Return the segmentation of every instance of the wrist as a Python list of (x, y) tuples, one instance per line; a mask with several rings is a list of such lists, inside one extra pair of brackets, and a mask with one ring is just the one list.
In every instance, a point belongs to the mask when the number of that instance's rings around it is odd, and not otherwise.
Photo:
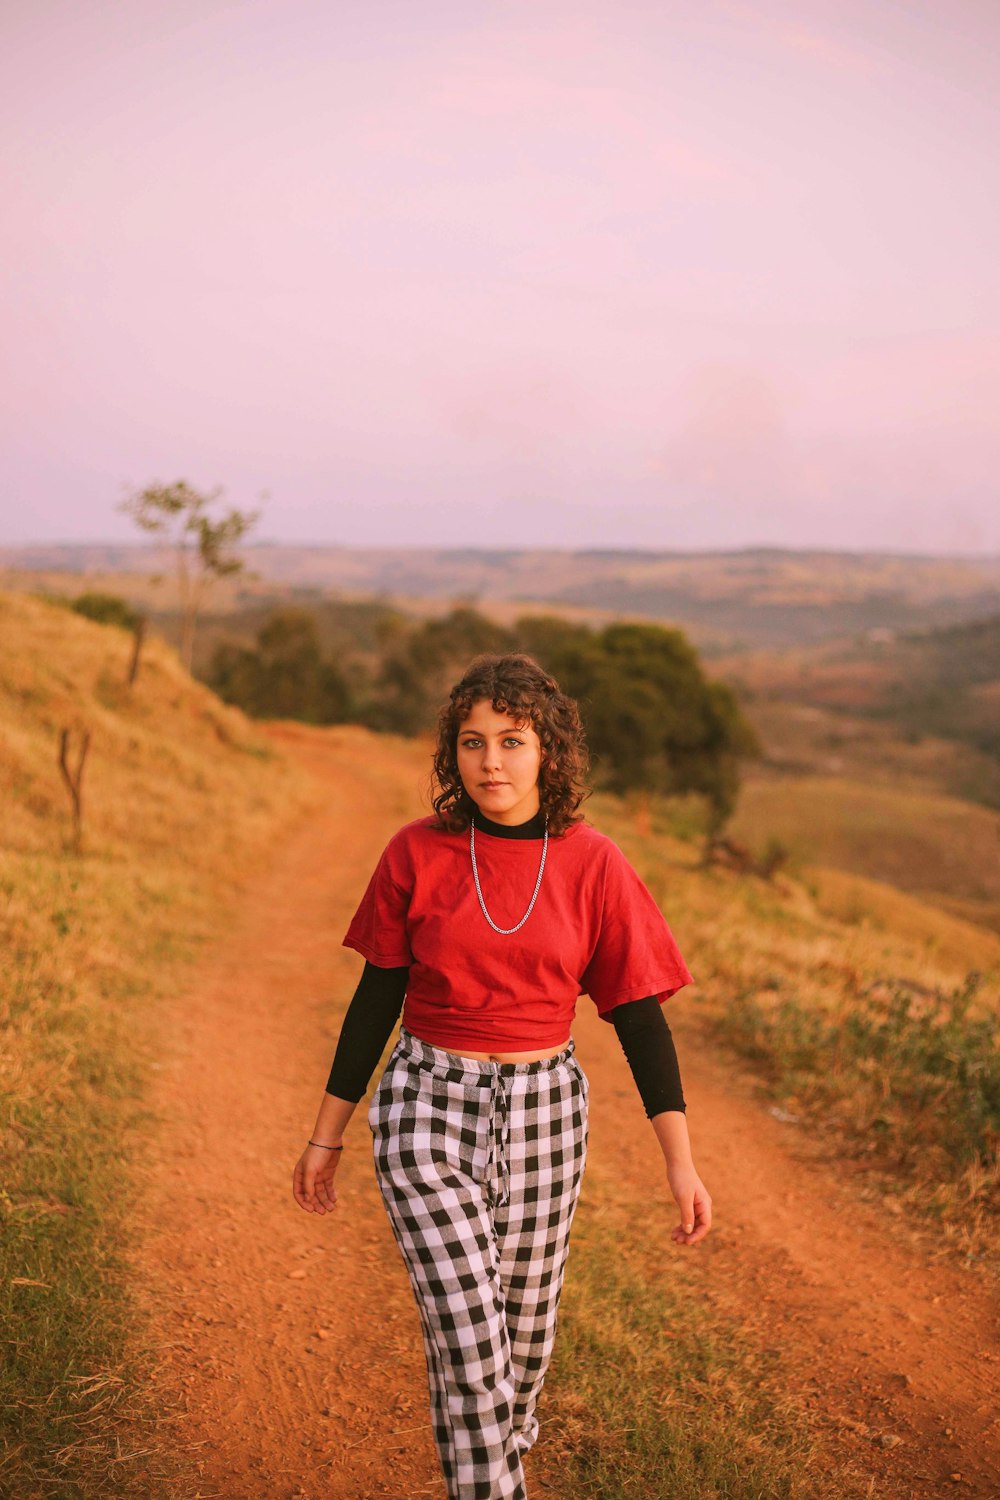
[(667, 1168), (694, 1166), (686, 1116), (684, 1112), (676, 1110), (664, 1110), (653, 1116), (650, 1121), (658, 1140)]

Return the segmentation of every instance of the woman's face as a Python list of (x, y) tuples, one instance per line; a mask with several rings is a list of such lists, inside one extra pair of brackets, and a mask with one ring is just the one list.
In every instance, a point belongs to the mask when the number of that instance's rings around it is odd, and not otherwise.
[(496, 822), (514, 825), (527, 821), (540, 810), (538, 779), (542, 756), (541, 742), (529, 719), (520, 723), (510, 715), (497, 712), (489, 700), (478, 700), (459, 728), (456, 749), (458, 771), (465, 789), (484, 815)]

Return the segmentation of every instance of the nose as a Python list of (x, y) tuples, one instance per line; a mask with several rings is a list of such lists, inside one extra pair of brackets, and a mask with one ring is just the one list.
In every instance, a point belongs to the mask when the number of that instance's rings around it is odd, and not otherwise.
[(499, 769), (501, 762), (501, 757), (498, 745), (491, 746), (485, 743), (482, 756), (482, 766), (485, 771), (490, 771)]

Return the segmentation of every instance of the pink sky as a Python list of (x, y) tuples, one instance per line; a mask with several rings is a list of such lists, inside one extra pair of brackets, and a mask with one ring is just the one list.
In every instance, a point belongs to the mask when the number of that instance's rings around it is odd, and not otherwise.
[(233, 0), (6, 0), (0, 19), (0, 107), (5, 228), (0, 303), (7, 366), (0, 429), (0, 542), (126, 538), (134, 533), (115, 507), (126, 488), (181, 477), (248, 507), (269, 491), (259, 536), (282, 540), (505, 547), (544, 545), (710, 548), (765, 544), (973, 553), (1000, 550), (1000, 130), (1000, 5), (993, 0), (606, 0), (384, 0)]

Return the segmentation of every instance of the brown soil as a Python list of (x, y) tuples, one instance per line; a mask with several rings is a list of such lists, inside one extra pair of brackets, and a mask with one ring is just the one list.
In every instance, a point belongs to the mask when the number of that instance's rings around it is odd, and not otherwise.
[[(407, 761), (398, 744), (348, 729), (321, 732), (276, 725), (270, 732), (330, 789), (317, 814), (290, 835), (168, 1018), (170, 1039), (153, 1099), (163, 1118), (138, 1214), (143, 1232), (135, 1266), (159, 1361), (156, 1377), (174, 1449), (190, 1477), (189, 1494), (239, 1500), (366, 1500), (444, 1495), (427, 1420), (426, 1385), (416, 1314), (406, 1277), (375, 1187), (363, 1103), (352, 1123), (338, 1179), (340, 1202), (333, 1215), (307, 1215), (291, 1198), (291, 1173), (315, 1116), (334, 1048), (338, 1015), (361, 964), (339, 941), (380, 850), (401, 821), (420, 814), (423, 767)], [(931, 1239), (859, 1196), (855, 1177), (796, 1125), (781, 1123), (756, 1099), (752, 1078), (705, 1046), (696, 1022), (679, 1007), (670, 1013), (682, 1062), (696, 1164), (714, 1199), (715, 1226), (703, 1244), (686, 1250), (664, 1238), (663, 1256), (695, 1255), (714, 1304), (782, 1348), (823, 1441), (845, 1445), (880, 1496), (1000, 1495), (996, 1306), (985, 1278), (938, 1255)], [(624, 1206), (664, 1178), (653, 1132), (637, 1128), (635, 1091), (618, 1047), (607, 1047), (607, 1031), (582, 1002), (574, 1032), (592, 1090), (591, 1166)], [(531, 1487), (570, 1500), (544, 1464), (544, 1422)]]

